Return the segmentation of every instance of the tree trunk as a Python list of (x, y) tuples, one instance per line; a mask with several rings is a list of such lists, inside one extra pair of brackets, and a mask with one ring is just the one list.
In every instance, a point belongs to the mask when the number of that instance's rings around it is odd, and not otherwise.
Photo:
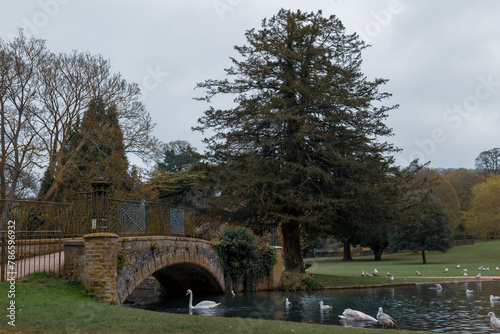
[(371, 246), (371, 248), (374, 253), (374, 260), (377, 261), (381, 261), (381, 258), (383, 251), (386, 248), (383, 246), (378, 245), (376, 246)]
[(351, 246), (349, 242), (344, 242), (344, 245), (343, 250), (344, 248), (343, 257), (343, 261), (353, 261), (352, 255), (351, 252)]
[(426, 264), (426, 259), (425, 252), (426, 251), (422, 250), (422, 256), (423, 264)]
[(382, 241), (378, 240), (376, 241), (372, 241), (369, 245), (371, 249), (374, 253), (374, 260), (377, 261), (381, 261), (381, 258), (384, 250), (388, 247), (388, 242), (386, 241)]
[(282, 233), (283, 237), (285, 268), (286, 271), (303, 273), (305, 272), (302, 254), (301, 251), (300, 232), (300, 228), (299, 223), (293, 222), (282, 224)]

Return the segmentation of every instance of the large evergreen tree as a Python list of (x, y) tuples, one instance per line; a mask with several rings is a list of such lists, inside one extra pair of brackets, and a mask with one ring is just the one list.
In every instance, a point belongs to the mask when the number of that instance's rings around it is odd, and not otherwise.
[(377, 178), (387, 172), (393, 160), (388, 154), (394, 150), (392, 145), (380, 140), (381, 136), (390, 136), (392, 131), (383, 122), (389, 110), (396, 108), (383, 106), (381, 101), (389, 97), (389, 93), (379, 92), (379, 86), (385, 83), (384, 79), (369, 80), (361, 71), (361, 52), (367, 46), (356, 34), (348, 35), (340, 20), (334, 16), (323, 17), (322, 12), (312, 13), (295, 12), (282, 9), (269, 20), (264, 19), (260, 30), (253, 29), (246, 32), (247, 45), (234, 47), (243, 59), (232, 58), (233, 66), (225, 71), (233, 79), (209, 80), (197, 85), (207, 90), (207, 95), (199, 99), (209, 102), (218, 94), (234, 95), (235, 107), (227, 109), (210, 108), (199, 120), (198, 131), (212, 130), (215, 135), (205, 140), (209, 150), (205, 158), (211, 163), (219, 188), (211, 206), (235, 221), (253, 224), (281, 223), (284, 247), (286, 269), (292, 271), (304, 271), (300, 242), (302, 233), (307, 232), (309, 237), (322, 233), (335, 231), (347, 235), (354, 227), (351, 213), (363, 210), (356, 203), (360, 194), (366, 194), (366, 189), (377, 184)]
[[(53, 195), (52, 200), (63, 201), (70, 200), (76, 193), (88, 190), (91, 182), (99, 178), (103, 178), (111, 182), (113, 195), (123, 198), (126, 192), (130, 191), (133, 185), (133, 181), (128, 172), (128, 161), (124, 150), (123, 135), (118, 122), (115, 105), (106, 105), (102, 99), (97, 99), (90, 102), (82, 120), (76, 122), (65, 149), (69, 153), (66, 155), (72, 159), (71, 169), (69, 167), (61, 183), (65, 186), (58, 188), (58, 192)], [(52, 177), (47, 169), (43, 177), (40, 196), (50, 188)], [(84, 143), (82, 147), (76, 148), (75, 145), (81, 145)], [(75, 152), (75, 156), (71, 157), (71, 152)]]

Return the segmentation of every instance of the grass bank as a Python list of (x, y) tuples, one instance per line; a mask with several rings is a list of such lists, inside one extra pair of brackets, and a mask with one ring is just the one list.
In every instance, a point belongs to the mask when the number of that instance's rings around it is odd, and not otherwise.
[[(172, 314), (108, 305), (94, 299), (86, 293), (81, 286), (47, 277), (40, 273), (31, 276), (16, 283), (16, 313), (15, 328), (7, 324), (7, 295), (9, 288), (8, 284), (4, 283), (0, 285), (1, 314), (0, 333), (102, 333), (109, 334), (118, 333), (122, 334), (127, 333), (201, 333), (205, 334), (240, 333), (306, 333), (317, 334), (334, 332), (341, 334), (384, 333), (382, 329), (357, 329), (335, 326), (253, 319), (209, 317), (204, 316)], [(391, 330), (392, 333), (418, 333), (407, 331)]]
[[(390, 284), (394, 284), (414, 282), (441, 282), (461, 280), (475, 280), (475, 276), (480, 272), (483, 279), (492, 279), (500, 277), (500, 271), (496, 271), (495, 267), (500, 267), (500, 239), (495, 241), (477, 242), (475, 244), (455, 247), (445, 253), (439, 252), (426, 252), (427, 264), (422, 264), (421, 254), (404, 253), (384, 254), (381, 261), (374, 261), (374, 256), (360, 256), (354, 257), (354, 261), (342, 261), (342, 257), (308, 258), (304, 259), (305, 263), (311, 263), (310, 271), (326, 286), (351, 286), (381, 284), (389, 284), (386, 273), (390, 272), (395, 278)], [(361, 277), (362, 271), (372, 273), (375, 268), (379, 271), (380, 277)], [(461, 276), (465, 268), (467, 271), (468, 277)], [(481, 266), (490, 269), (489, 271), (478, 270)], [(417, 276), (416, 271), (420, 272), (422, 276)], [(448, 268), (448, 272), (444, 272), (444, 268)]]

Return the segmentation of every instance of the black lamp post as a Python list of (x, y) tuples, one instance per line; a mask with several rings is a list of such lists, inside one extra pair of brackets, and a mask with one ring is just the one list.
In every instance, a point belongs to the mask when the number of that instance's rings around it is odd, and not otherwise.
[(92, 191), (91, 197), (92, 209), (92, 230), (95, 230), (103, 232), (107, 231), (108, 215), (108, 193), (111, 183), (107, 181), (102, 178), (99, 179), (91, 183)]

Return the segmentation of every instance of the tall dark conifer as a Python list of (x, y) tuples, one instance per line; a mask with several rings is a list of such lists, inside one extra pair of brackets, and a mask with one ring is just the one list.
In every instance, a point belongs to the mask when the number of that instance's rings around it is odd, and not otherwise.
[[(119, 125), (115, 105), (106, 105), (102, 99), (94, 99), (89, 104), (89, 108), (85, 113), (82, 120), (76, 122), (67, 144), (64, 150), (70, 152), (74, 150), (77, 151), (76, 156), (72, 159), (72, 163), (61, 184), (65, 186), (59, 188), (52, 200), (67, 201), (77, 193), (88, 190), (91, 182), (99, 178), (103, 178), (111, 182), (113, 192), (121, 195), (132, 188), (132, 180), (128, 172), (128, 161), (124, 150), (123, 135)], [(46, 171), (42, 184), (50, 184), (50, 173)], [(75, 150), (75, 146), (85, 143), (79, 150)], [(41, 191), (48, 187), (44, 186)]]
[(361, 210), (356, 201), (368, 186), (377, 182), (371, 178), (382, 175), (392, 162), (392, 157), (386, 155), (394, 150), (392, 145), (378, 139), (383, 136), (390, 136), (392, 131), (383, 122), (388, 111), (396, 107), (385, 107), (379, 102), (391, 96), (378, 90), (387, 80), (381, 79), (369, 80), (361, 71), (361, 52), (366, 46), (356, 34), (346, 34), (343, 25), (335, 16), (323, 17), (321, 11), (314, 13), (295, 12), (283, 9), (269, 20), (264, 19), (260, 30), (253, 29), (246, 32), (247, 45), (235, 47), (242, 59), (231, 58), (234, 66), (226, 70), (227, 80), (208, 80), (197, 85), (207, 90), (207, 95), (199, 100), (210, 102), (215, 95), (228, 94), (235, 96), (235, 107), (227, 109), (210, 108), (199, 120), (198, 130), (212, 130), (215, 134), (205, 140), (209, 150), (206, 159), (216, 166), (214, 177), (219, 183), (220, 191), (211, 206), (235, 221), (254, 224), (281, 223), (284, 247), (286, 270), (304, 272), (301, 250), (301, 240), (305, 231), (310, 238), (322, 233), (348, 234), (354, 227), (352, 216)]

